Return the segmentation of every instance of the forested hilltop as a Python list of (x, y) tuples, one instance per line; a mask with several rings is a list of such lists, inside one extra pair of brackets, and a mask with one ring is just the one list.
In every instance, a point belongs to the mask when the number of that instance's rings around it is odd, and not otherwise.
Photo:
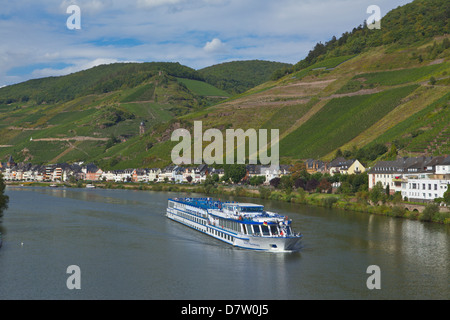
[(151, 62), (153, 63), (118, 63), (106, 65), (102, 65), (78, 72), (65, 76), (36, 79), (31, 80), (18, 84), (0, 88), (0, 104), (7, 104), (32, 101), (39, 105), (43, 103), (56, 103), (69, 101), (79, 97), (91, 94), (101, 94), (123, 89), (133, 88), (152, 78), (162, 72), (174, 77), (203, 80), (200, 74), (195, 70), (177, 63)]
[(237, 61), (224, 63), (212, 66), (199, 70), (205, 81), (215, 86), (216, 87), (224, 90), (231, 94), (238, 94), (246, 91), (254, 87), (270, 80), (273, 73), (278, 70), (292, 67), (292, 65), (284, 63), (256, 60), (249, 61)]
[[(287, 73), (292, 73), (308, 67), (318, 62), (333, 58), (345, 56), (350, 56), (362, 53), (373, 48), (385, 45), (390, 45), (390, 50), (394, 50), (404, 48), (406, 49), (412, 45), (416, 46), (421, 43), (425, 43), (435, 36), (450, 34), (450, 27), (449, 23), (450, 11), (450, 6), (446, 0), (416, 0), (411, 3), (407, 4), (389, 12), (382, 19), (381, 29), (376, 29), (370, 30), (365, 25), (365, 21), (360, 25), (352, 30), (344, 33), (338, 38), (335, 36), (325, 43), (319, 42), (315, 46), (309, 53), (306, 58), (300, 61), (289, 69), (289, 67), (276, 71), (271, 78), (275, 80), (280, 78)], [(448, 38), (442, 47), (433, 47), (430, 51), (426, 53), (426, 57), (418, 55), (416, 57), (419, 61), (425, 58), (433, 60), (443, 51), (450, 46)]]

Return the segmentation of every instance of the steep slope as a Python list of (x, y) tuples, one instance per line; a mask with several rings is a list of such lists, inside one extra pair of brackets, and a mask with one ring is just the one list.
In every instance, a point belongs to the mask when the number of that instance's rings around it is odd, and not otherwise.
[(229, 62), (211, 66), (198, 71), (206, 81), (216, 87), (224, 90), (231, 94), (236, 94), (241, 93), (270, 80), (273, 73), (278, 70), (293, 67), (289, 64), (269, 61), (253, 60), (248, 61), (239, 61)]
[[(105, 151), (117, 145), (121, 145), (134, 137), (140, 137), (142, 123), (145, 132), (176, 117), (198, 110), (228, 97), (227, 93), (202, 81), (194, 70), (175, 64), (153, 64), (133, 64), (128, 65), (122, 64), (98, 67), (68, 76), (35, 80), (5, 88), (0, 93), (0, 100), (10, 100), (0, 104), (0, 157), (2, 161), (12, 154), (17, 161), (29, 161), (35, 163), (47, 163), (85, 161), (91, 161), (97, 157), (101, 157)], [(70, 95), (78, 96), (74, 99), (61, 95), (65, 88), (71, 91)], [(41, 86), (44, 100), (38, 101)], [(27, 95), (29, 99), (15, 99), (21, 95)], [(84, 81), (90, 85), (83, 84), (77, 87), (78, 81)], [(146, 142), (143, 152), (149, 147)], [(171, 76), (168, 71), (177, 76)], [(191, 78), (180, 78), (186, 76)]]
[[(389, 12), (382, 21), (382, 30), (371, 30), (361, 26), (326, 43), (316, 45), (307, 57), (294, 66), (273, 74), (271, 80), (225, 100), (230, 94), (201, 81), (201, 72), (184, 69), (190, 76), (184, 76), (178, 73), (148, 71), (129, 83), (123, 80), (130, 78), (114, 71), (107, 77), (95, 76), (101, 85), (92, 92), (84, 88), (72, 93), (76, 98), (62, 98), (61, 102), (52, 102), (51, 97), (59, 98), (65, 87), (61, 84), (49, 86), (45, 93), (48, 97), (38, 103), (36, 95), (21, 100), (21, 95), (31, 88), (0, 90), (0, 137), (0, 159), (12, 154), (16, 160), (29, 160), (35, 162), (94, 161), (103, 168), (158, 167), (170, 164), (172, 148), (177, 144), (170, 141), (172, 132), (179, 127), (192, 131), (194, 121), (202, 121), (204, 131), (210, 128), (224, 129), (280, 129), (280, 154), (282, 162), (291, 163), (299, 159), (316, 158), (331, 160), (339, 149), (348, 157), (358, 155), (362, 161), (373, 161), (377, 156), (387, 158), (396, 155), (385, 152), (395, 145), (399, 155), (436, 155), (449, 154), (450, 120), (449, 98), (450, 74), (450, 39), (447, 19), (441, 19), (449, 11), (444, 0), (418, 0)], [(139, 135), (139, 125), (145, 123), (146, 132)], [(181, 65), (172, 65), (177, 71)]]
[[(273, 80), (253, 88), (218, 105), (182, 117), (188, 129), (195, 120), (202, 121), (204, 130), (211, 128), (225, 129), (232, 128), (252, 129), (268, 128), (280, 129), (280, 154), (283, 162), (289, 163), (298, 159), (319, 158), (330, 160), (339, 148), (349, 157), (381, 144), (385, 145), (387, 151), (394, 143), (400, 155), (437, 155), (449, 153), (449, 109), (450, 39), (448, 33), (448, 19), (439, 19), (448, 9), (445, 1), (418, 0), (392, 11), (382, 20), (382, 30), (371, 30), (361, 26), (324, 45), (317, 45), (307, 58), (289, 70), (284, 70), (282, 76), (275, 74)], [(155, 153), (155, 157), (164, 158), (163, 153)], [(167, 147), (160, 150), (171, 150)]]

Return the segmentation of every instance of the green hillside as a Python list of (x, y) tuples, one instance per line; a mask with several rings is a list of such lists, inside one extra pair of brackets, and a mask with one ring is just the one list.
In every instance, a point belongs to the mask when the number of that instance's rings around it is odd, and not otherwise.
[(97, 94), (106, 93), (121, 89), (132, 88), (148, 80), (161, 72), (176, 77), (202, 80), (202, 77), (194, 70), (178, 63), (118, 63), (107, 65), (102, 65), (86, 70), (78, 72), (65, 76), (36, 79), (31, 80), (15, 85), (0, 88), (0, 104), (32, 101), (38, 104), (63, 102), (72, 100), (78, 97), (90, 94)]
[(253, 60), (249, 61), (237, 61), (224, 63), (212, 66), (199, 70), (199, 72), (206, 81), (214, 86), (223, 90), (231, 94), (239, 94), (265, 82), (270, 80), (272, 74), (277, 70), (292, 67), (290, 64), (268, 61)]
[[(157, 64), (129, 65), (119, 64), (98, 67), (63, 77), (34, 80), (4, 88), (0, 92), (0, 137), (0, 158), (3, 162), (11, 153), (17, 161), (27, 161), (35, 163), (52, 163), (59, 162), (92, 161), (97, 158), (107, 164), (115, 162), (115, 158), (110, 159), (103, 156), (110, 150), (125, 149), (127, 142), (136, 138), (142, 139), (139, 126), (143, 123), (147, 132), (182, 115), (195, 111), (227, 98), (228, 94), (202, 81), (194, 70), (175, 64)], [(86, 83), (91, 83), (90, 76), (94, 74), (96, 79), (100, 78), (96, 73), (101, 70), (101, 80), (92, 87), (76, 86), (80, 78), (84, 78)], [(64, 89), (62, 84), (67, 84), (77, 98), (71, 99), (59, 95)], [(46, 98), (41, 102), (36, 94), (40, 91), (40, 85), (45, 88), (58, 88), (62, 90), (41, 91)], [(145, 75), (144, 80), (133, 83), (139, 76), (132, 73), (138, 67)], [(118, 89), (104, 90), (99, 88), (117, 82)], [(142, 153), (152, 145), (147, 140), (143, 145), (143, 150), (137, 152)], [(162, 69), (164, 65), (171, 67), (163, 71), (152, 72), (152, 68)], [(28, 95), (29, 99), (15, 99), (21, 94)], [(170, 75), (168, 71), (179, 76), (189, 76), (193, 78), (181, 78)], [(121, 70), (120, 76), (116, 77), (117, 70)]]
[[(363, 53), (376, 47), (388, 45), (391, 51), (398, 50), (403, 48), (407, 50), (412, 46), (428, 43), (430, 39), (450, 33), (450, 26), (448, 17), (450, 16), (450, 7), (447, 0), (417, 0), (388, 12), (382, 19), (380, 29), (375, 29), (371, 30), (362, 24), (350, 31), (343, 33), (339, 38), (335, 36), (325, 43), (319, 42), (315, 46), (309, 53), (306, 58), (300, 61), (290, 69), (285, 70), (285, 72), (292, 73), (306, 68), (318, 62), (332, 58)], [(427, 52), (416, 53), (412, 53), (412, 58), (417, 59), (420, 63), (424, 58), (435, 59), (444, 49), (449, 47), (449, 42), (445, 42), (442, 46), (431, 46)], [(277, 73), (275, 77), (280, 78), (284, 74)]]
[[(448, 19), (442, 19), (443, 12), (449, 12), (445, 1), (423, 1), (419, 0), (389, 12), (382, 22), (383, 30), (371, 30), (361, 26), (337, 39), (333, 39), (324, 45), (318, 44), (306, 58), (291, 68), (280, 69), (272, 75), (272, 80), (259, 85), (220, 104), (183, 117), (191, 126), (194, 120), (202, 120), (204, 130), (211, 128), (227, 129), (274, 128), (281, 130), (280, 153), (282, 162), (289, 163), (298, 159), (315, 158), (331, 160), (339, 148), (348, 157), (363, 154), (366, 149), (381, 143), (389, 150), (394, 143), (400, 156), (433, 155), (449, 154), (449, 120), (450, 39), (448, 32)], [(403, 21), (402, 27), (397, 21)], [(354, 46), (361, 41), (360, 46)]]
[[(176, 143), (169, 141), (174, 129), (183, 128), (192, 131), (194, 121), (202, 121), (203, 129), (216, 128), (225, 133), (225, 129), (280, 129), (280, 160), (285, 163), (309, 158), (332, 159), (339, 149), (346, 157), (358, 157), (365, 162), (397, 156), (386, 152), (394, 146), (399, 156), (442, 155), (450, 153), (450, 39), (448, 24), (449, 9), (444, 0), (417, 0), (409, 4), (393, 10), (382, 19), (382, 30), (371, 30), (362, 26), (313, 48), (307, 57), (294, 66), (270, 63), (270, 68), (260, 61), (228, 63), (197, 71), (177, 64), (121, 64), (97, 67), (83, 72), (63, 77), (34, 80), (0, 89), (0, 158), (3, 162), (10, 154), (18, 161), (41, 163), (92, 161), (105, 169), (120, 169), (138, 167), (161, 167), (171, 163), (171, 151)], [(145, 124), (145, 134), (139, 134), (140, 123)]]

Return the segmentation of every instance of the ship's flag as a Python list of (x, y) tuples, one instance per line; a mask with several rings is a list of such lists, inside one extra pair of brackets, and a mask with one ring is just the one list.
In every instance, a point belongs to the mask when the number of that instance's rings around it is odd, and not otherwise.
[(263, 223), (264, 226), (268, 226), (268, 224), (265, 220)]

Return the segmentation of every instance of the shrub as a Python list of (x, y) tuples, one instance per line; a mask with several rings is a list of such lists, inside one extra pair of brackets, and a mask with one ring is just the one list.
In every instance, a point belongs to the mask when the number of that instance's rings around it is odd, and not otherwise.
[(400, 218), (404, 216), (405, 214), (405, 209), (403, 207), (399, 206), (394, 206), (392, 209), (391, 214), (393, 217)]
[(419, 216), (419, 220), (424, 221), (432, 221), (436, 213), (439, 213), (439, 207), (438, 205), (434, 203), (429, 203), (424, 210)]
[(271, 194), (271, 190), (268, 188), (260, 186), (258, 190), (259, 190), (260, 198), (265, 199), (269, 199), (269, 198)]
[(327, 197), (323, 199), (322, 198), (322, 202), (325, 207), (330, 208), (332, 207), (334, 203), (338, 202), (338, 198), (336, 197)]

